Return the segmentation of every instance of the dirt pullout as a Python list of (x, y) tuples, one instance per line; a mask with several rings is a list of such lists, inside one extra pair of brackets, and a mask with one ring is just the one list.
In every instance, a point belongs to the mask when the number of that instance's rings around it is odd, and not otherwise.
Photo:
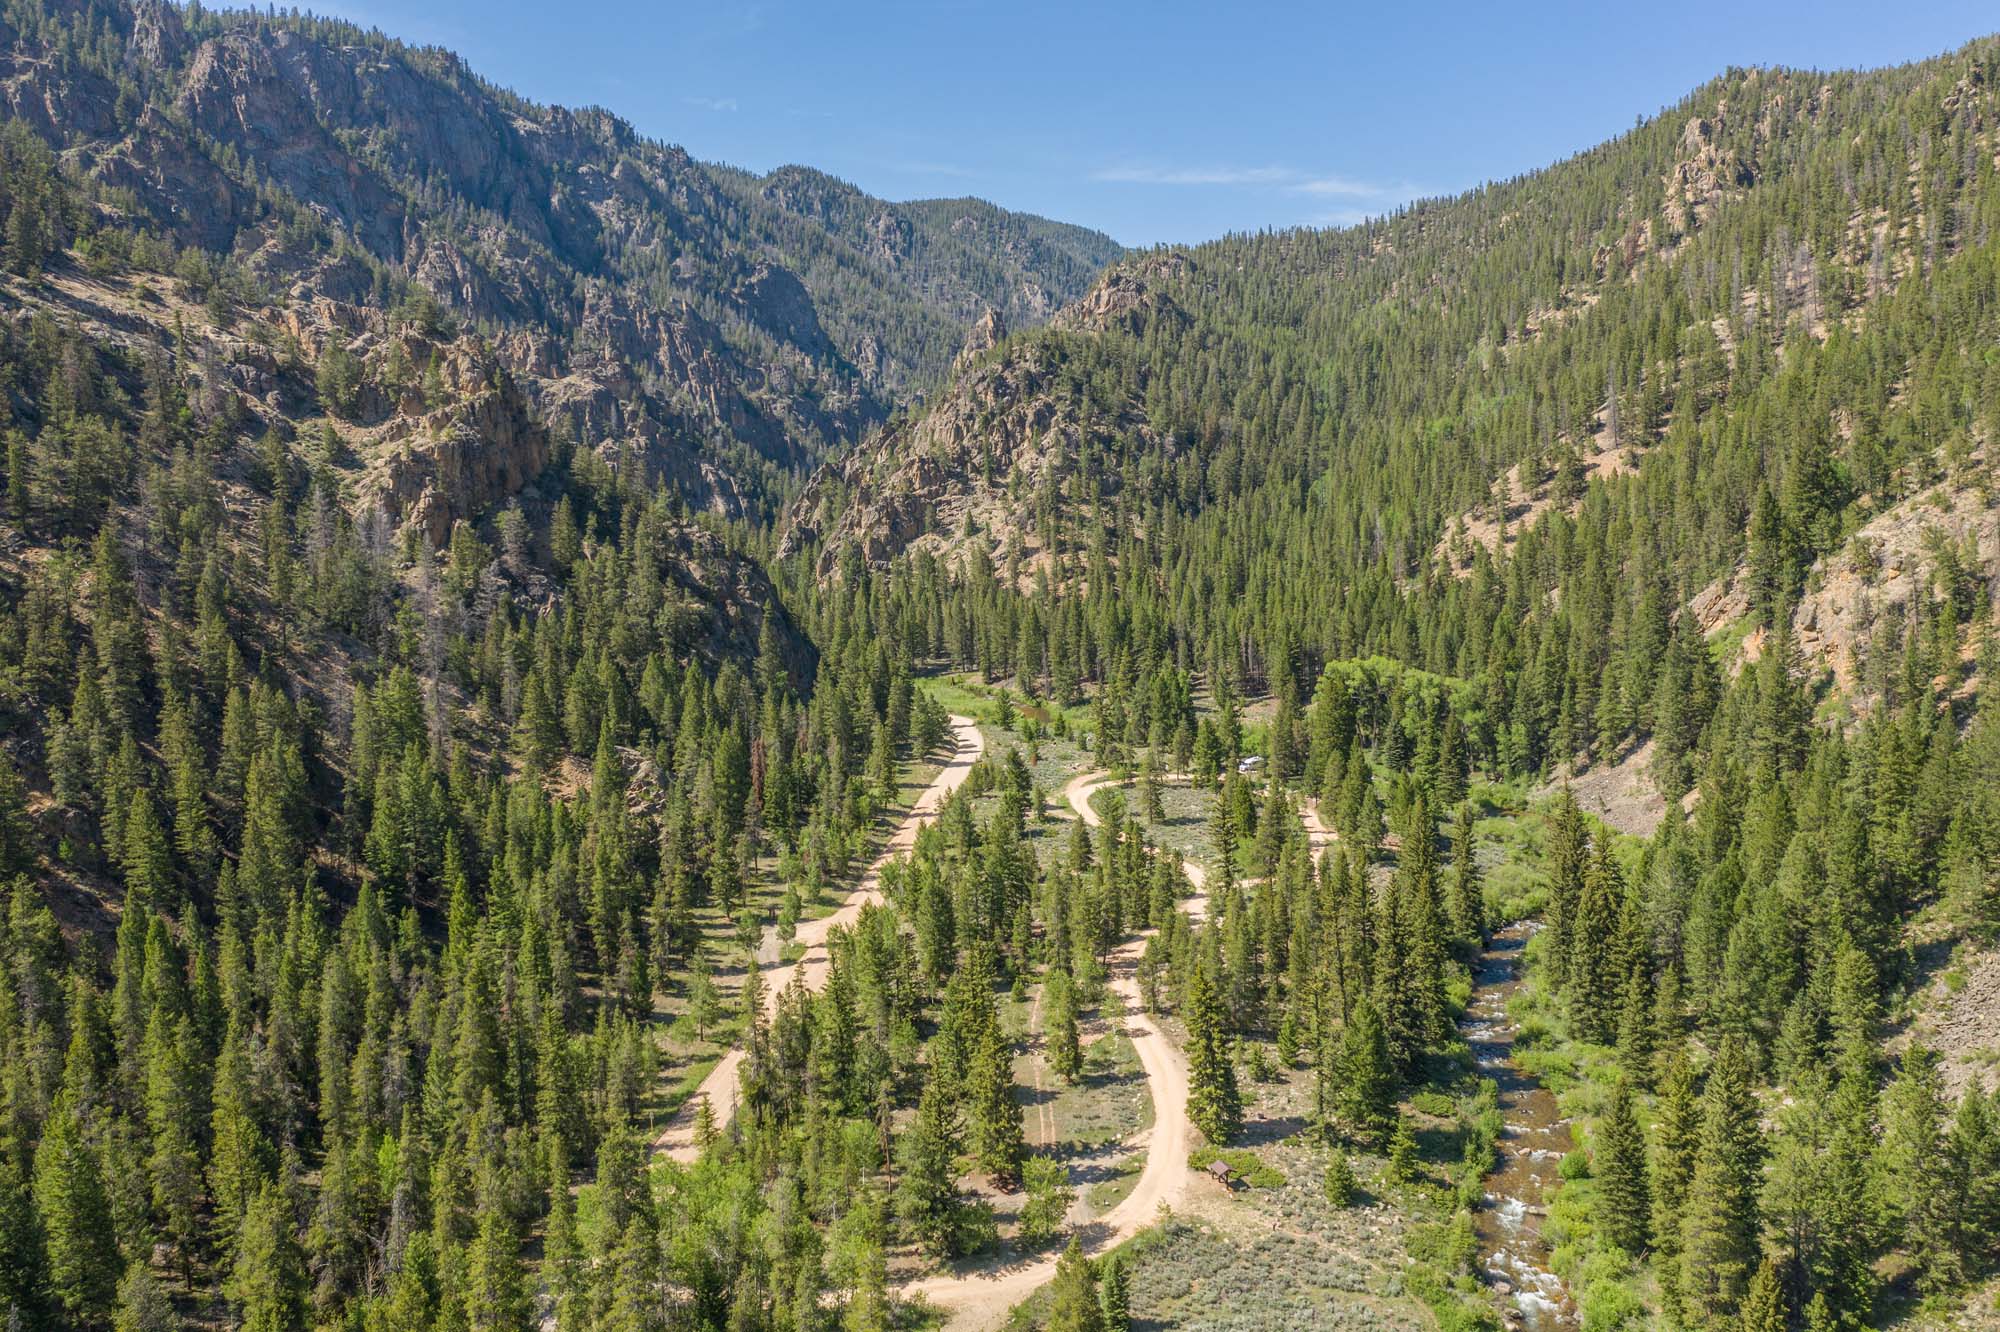
[[(1187, 1118), (1188, 1083), (1186, 1058), (1146, 1012), (1137, 983), (1137, 965), (1151, 931), (1128, 938), (1109, 958), (1110, 987), (1124, 1006), (1124, 1031), (1138, 1055), (1153, 1100), (1154, 1122), (1147, 1132), (1145, 1165), (1133, 1191), (1106, 1214), (1079, 1229), (1076, 1236), (1086, 1253), (1097, 1253), (1126, 1241), (1155, 1220), (1161, 1208), (1181, 1207), (1194, 1174), (1187, 1166), (1192, 1131)], [(919, 1296), (948, 1314), (946, 1326), (957, 1332), (990, 1332), (1004, 1323), (1010, 1310), (1054, 1277), (1057, 1259), (1054, 1254), (1032, 1263), (1014, 1266), (994, 1259), (956, 1272), (923, 1278), (903, 1286), (898, 1293), (907, 1299)], [(1086, 825), (1096, 827), (1102, 822), (1089, 802), (1096, 791), (1115, 784), (1107, 773), (1083, 773), (1064, 787), (1064, 799)], [(1205, 871), (1191, 862), (1184, 867), (1198, 894), (1181, 902), (1181, 909), (1198, 922), (1206, 912)]]
[[(973, 719), (955, 715), (951, 719), (954, 735), (955, 754), (921, 795), (877, 858), (839, 909), (827, 916), (798, 925), (795, 938), (806, 950), (791, 969), (780, 963), (775, 929), (767, 928), (759, 954), (767, 1018), (775, 1014), (783, 989), (795, 977), (814, 993), (825, 986), (831, 961), (826, 941), (835, 929), (852, 927), (865, 906), (881, 904), (880, 872), (887, 863), (912, 849), (921, 827), (935, 819), (946, 798), (962, 784), (984, 751), (984, 738)], [(743, 1048), (729, 1050), (654, 1143), (655, 1149), (680, 1162), (693, 1162), (701, 1153), (695, 1134), (699, 1106), (706, 1101), (713, 1111), (717, 1131), (726, 1128), (735, 1115)]]

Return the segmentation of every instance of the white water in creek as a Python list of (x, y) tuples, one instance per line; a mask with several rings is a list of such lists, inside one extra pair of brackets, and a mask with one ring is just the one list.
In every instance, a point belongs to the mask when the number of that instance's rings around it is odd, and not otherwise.
[(1569, 1329), (1578, 1326), (1576, 1311), (1563, 1283), (1549, 1269), (1551, 1247), (1542, 1233), (1547, 1200), (1557, 1186), (1560, 1159), (1573, 1148), (1571, 1134), (1553, 1095), (1518, 1066), (1514, 1047), (1518, 1029), (1505, 1012), (1507, 1001), (1523, 985), (1520, 969), (1522, 951), (1537, 925), (1518, 921), (1497, 932), (1475, 964), (1473, 997), (1460, 1025), (1483, 1076), (1495, 1081), (1504, 1128), (1497, 1144), (1498, 1163), (1487, 1179), (1484, 1205), (1475, 1215), (1481, 1265), (1509, 1327), (1538, 1330)]

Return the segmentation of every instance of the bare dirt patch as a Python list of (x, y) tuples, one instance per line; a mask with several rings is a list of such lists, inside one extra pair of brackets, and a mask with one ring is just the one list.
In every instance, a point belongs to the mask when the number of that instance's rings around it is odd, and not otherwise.
[(1991, 949), (1954, 963), (1933, 980), (1922, 1010), (1911, 1023), (1911, 1036), (1942, 1055), (1942, 1071), (1949, 1093), (1955, 1097), (1976, 1078), (1988, 1090), (2000, 1085), (2000, 949)]
[(1578, 806), (1618, 831), (1641, 837), (1650, 836), (1664, 817), (1666, 804), (1650, 773), (1654, 747), (1651, 739), (1612, 764), (1596, 763), (1579, 770), (1575, 769), (1537, 792), (1537, 797), (1551, 795), (1566, 782)]
[[(1485, 505), (1452, 519), (1433, 554), (1455, 575), (1470, 574), (1476, 549), (1482, 547), (1494, 555), (1508, 554), (1521, 534), (1557, 507), (1555, 470), (1551, 469), (1538, 477), (1524, 477), (1521, 463), (1510, 468)], [(1586, 441), (1587, 452), (1580, 458), (1585, 482), (1632, 473), (1632, 448), (1610, 443), (1608, 433), (1601, 428)], [(1566, 511), (1575, 512), (1581, 501), (1568, 505)], [(1502, 496), (1507, 497), (1502, 515)]]

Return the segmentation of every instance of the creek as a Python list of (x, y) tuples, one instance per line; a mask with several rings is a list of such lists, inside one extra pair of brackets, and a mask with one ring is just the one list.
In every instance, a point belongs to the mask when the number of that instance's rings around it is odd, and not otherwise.
[(1572, 1329), (1580, 1324), (1564, 1283), (1550, 1270), (1551, 1246), (1543, 1233), (1547, 1203), (1558, 1185), (1560, 1161), (1573, 1147), (1570, 1130), (1553, 1094), (1518, 1064), (1518, 1027), (1507, 1014), (1507, 1002), (1525, 983), (1520, 969), (1526, 944), (1538, 926), (1531, 922), (1516, 922), (1495, 933), (1475, 964), (1473, 997), (1459, 1025), (1483, 1076), (1495, 1081), (1504, 1128), (1496, 1144), (1498, 1162), (1487, 1178), (1483, 1205), (1474, 1216), (1481, 1266), (1509, 1327), (1536, 1330)]

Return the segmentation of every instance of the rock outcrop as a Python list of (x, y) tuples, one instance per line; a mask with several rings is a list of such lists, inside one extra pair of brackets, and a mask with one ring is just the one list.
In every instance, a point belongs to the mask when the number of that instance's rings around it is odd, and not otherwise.
[(1794, 616), (1795, 633), (1801, 655), (1809, 665), (1830, 671), (1837, 686), (1863, 708), (1869, 704), (1865, 665), (1878, 633), (1885, 625), (1896, 629), (1896, 648), (1917, 600), (1937, 595), (1939, 570), (1950, 561), (1985, 588), (2000, 586), (2000, 511), (1974, 486), (1940, 486), (1888, 508), (1865, 524), (1841, 549), (1815, 562)]
[[(1036, 339), (1014, 344), (1002, 359), (973, 364), (919, 417), (903, 420), (867, 440), (842, 463), (820, 469), (788, 511), (778, 554), (783, 559), (817, 546), (819, 574), (831, 577), (850, 548), (869, 566), (881, 567), (914, 550), (925, 550), (948, 561), (975, 549), (1024, 580), (1049, 567), (1052, 558), (1086, 542), (1072, 478), (1080, 471), (1088, 476), (1087, 506), (1112, 499), (1123, 484), (1129, 457), (1175, 457), (1174, 440), (1157, 434), (1137, 401), (1122, 401), (1114, 410), (1080, 411), (1075, 388), (1062, 374), (1066, 359), (1060, 339)], [(1038, 506), (1072, 537), (1052, 548), (1034, 514)]]
[(1728, 142), (1730, 119), (1725, 102), (1713, 118), (1690, 117), (1683, 129), (1679, 146), (1679, 156), (1666, 179), (1666, 207), (1675, 226), (1685, 230), (1714, 211), (1731, 192), (1752, 186), (1755, 174), (1737, 149)]
[(548, 464), (551, 452), (547, 430), (533, 415), (514, 378), (502, 374), (498, 384), (423, 417), (415, 435), (388, 455), (376, 494), (390, 518), (419, 526), (434, 546), (443, 546), (456, 522), (476, 519), (489, 509), (519, 494)]
[(1189, 316), (1165, 289), (1168, 283), (1185, 280), (1195, 272), (1194, 260), (1179, 251), (1165, 251), (1113, 268), (1077, 302), (1057, 312), (1050, 320), (1051, 327), (1082, 332), (1103, 332), (1115, 330), (1137, 335), (1155, 321), (1165, 321), (1176, 329), (1187, 327)]
[[(371, 333), (379, 351), (392, 311), (428, 299), (459, 335), (478, 330), (532, 412), (584, 444), (637, 455), (654, 474), (684, 485), (690, 505), (740, 516), (771, 500), (777, 476), (803, 470), (885, 421), (907, 388), (942, 374), (973, 321), (990, 306), (1017, 324), (1039, 321), (1051, 299), (1072, 299), (1118, 250), (1108, 237), (971, 202), (889, 204), (821, 174), (792, 167), (762, 178), (696, 161), (682, 150), (644, 140), (608, 113), (533, 105), (484, 83), (448, 51), (414, 48), (334, 22), (253, 13), (209, 15), (197, 26), (164, 0), (56, 0), (52, 24), (28, 32), (0, 23), (0, 110), (41, 134), (132, 225), (197, 250), (312, 316), (286, 320), (307, 350)], [(48, 35), (63, 21), (89, 25), (88, 52), (65, 51)], [(428, 465), (414, 454), (398, 465), (397, 495)], [(410, 512), (457, 513), (471, 501), (410, 502)], [(443, 442), (439, 458), (455, 453), (478, 474), (472, 447)]]

